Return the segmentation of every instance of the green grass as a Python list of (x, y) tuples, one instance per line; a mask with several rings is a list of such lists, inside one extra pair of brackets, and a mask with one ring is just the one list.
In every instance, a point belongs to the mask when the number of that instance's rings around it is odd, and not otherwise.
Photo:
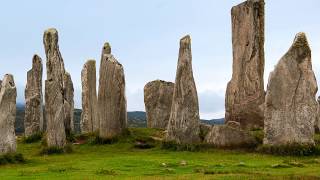
[[(69, 154), (68, 153), (48, 155), (39, 155), (41, 144), (40, 142), (30, 144), (18, 143), (18, 153), (22, 153), (27, 162), (20, 164), (0, 165), (0, 175), (1, 179), (277, 179), (281, 178), (290, 179), (320, 179), (320, 156), (297, 157), (283, 156), (277, 156), (239, 151), (212, 149), (208, 149), (204, 151), (193, 152), (187, 151), (173, 151), (162, 149), (159, 141), (163, 135), (162, 131), (154, 129), (136, 129), (130, 129), (130, 135), (123, 139), (119, 139), (117, 143), (102, 145), (95, 145), (88, 143), (77, 145), (73, 145), (73, 152)], [(136, 141), (144, 141), (148, 143), (153, 143), (154, 148), (146, 149), (135, 148)]]

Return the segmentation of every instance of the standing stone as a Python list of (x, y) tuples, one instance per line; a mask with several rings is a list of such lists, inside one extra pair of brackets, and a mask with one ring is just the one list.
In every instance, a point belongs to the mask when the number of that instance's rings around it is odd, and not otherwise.
[(74, 115), (74, 89), (72, 80), (70, 74), (66, 72), (64, 75), (64, 114), (65, 116), (64, 123), (66, 134), (66, 135), (70, 135), (73, 130), (74, 132), (74, 123), (73, 119)]
[(264, 76), (264, 0), (248, 0), (245, 2), (232, 8), (231, 12), (232, 16), (232, 34), (233, 56), (233, 72), (231, 81), (228, 83), (226, 92), (225, 105), (226, 112), (225, 116), (226, 122), (231, 121), (239, 122), (242, 128), (247, 129), (263, 127), (263, 105), (265, 96), (263, 74)]
[(313, 135), (314, 137), (314, 123), (316, 119), (318, 105), (315, 96), (317, 92), (317, 84), (314, 73), (312, 69), (311, 56), (311, 51), (304, 33), (299, 33), (296, 36), (292, 46), (286, 54), (284, 55), (276, 66), (274, 71), (270, 73), (266, 96), (265, 109), (265, 129), (264, 144), (275, 145), (282, 145), (294, 143), (309, 144), (314, 144)]
[(320, 132), (320, 95), (317, 99), (318, 105), (317, 112), (317, 116), (316, 121), (314, 127), (315, 125), (315, 132), (318, 133)]
[(16, 117), (16, 98), (17, 94), (13, 76), (9, 74), (5, 75), (0, 88), (0, 155), (3, 154), (16, 152), (16, 147), (15, 130), (14, 126)]
[(162, 80), (158, 80), (147, 83), (144, 88), (144, 100), (146, 112), (147, 122), (147, 126), (150, 128), (155, 128), (166, 129), (167, 127), (170, 116), (172, 101), (174, 85), (174, 83), (170, 82), (160, 81)]
[(189, 35), (184, 37), (180, 41), (179, 57), (178, 61), (174, 91), (172, 104), (170, 117), (167, 130), (167, 134), (166, 141), (173, 141), (180, 144), (187, 144), (196, 143), (200, 142), (199, 132), (200, 134), (199, 125), (199, 108), (197, 92), (196, 87), (194, 80), (192, 66), (191, 39)]
[(63, 84), (65, 72), (63, 60), (59, 50), (58, 41), (58, 33), (56, 29), (47, 29), (44, 34), (44, 41), (43, 39), (46, 54), (47, 62), (46, 61), (47, 71), (47, 79), (45, 82), (45, 107), (47, 126), (47, 143), (49, 147), (57, 147), (62, 148), (66, 143), (66, 138), (64, 122), (65, 117), (64, 106), (64, 92)]
[(82, 105), (81, 124), (80, 122), (81, 128), (81, 132), (84, 133), (93, 132), (99, 130), (99, 121), (97, 111), (97, 103), (96, 82), (96, 63), (94, 60), (90, 60), (85, 63), (85, 64), (81, 73), (82, 85)]
[(99, 87), (98, 98), (98, 115), (100, 122), (99, 137), (108, 139), (115, 137), (121, 134), (126, 127), (127, 129), (127, 113), (125, 91), (125, 79), (123, 67), (111, 54), (111, 47), (107, 42), (103, 48), (102, 57), (100, 67)]
[(25, 136), (30, 136), (36, 133), (42, 132), (44, 127), (43, 126), (43, 105), (42, 84), (42, 79), (43, 67), (41, 58), (37, 55), (34, 55), (33, 58), (32, 65), (32, 69), (28, 71), (27, 76), (27, 84), (25, 90), (25, 98), (26, 102), (25, 111), (24, 125), (25, 129)]

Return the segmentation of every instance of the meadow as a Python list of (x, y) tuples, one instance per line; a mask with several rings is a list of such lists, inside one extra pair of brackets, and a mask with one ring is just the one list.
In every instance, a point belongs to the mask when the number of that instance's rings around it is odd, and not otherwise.
[[(159, 141), (163, 136), (163, 131), (154, 129), (138, 128), (129, 128), (131, 134), (115, 143), (102, 145), (88, 143), (90, 141), (80, 140), (72, 145), (73, 152), (69, 153), (45, 155), (40, 155), (41, 142), (27, 144), (23, 143), (19, 139), (18, 148), (18, 153), (24, 154), (23, 155), (27, 162), (20, 164), (14, 164), (0, 165), (0, 179), (320, 179), (320, 156), (282, 156), (270, 155), (242, 150), (232, 150), (209, 148), (194, 152), (188, 151), (175, 151), (163, 149)], [(142, 142), (147, 142), (149, 146), (140, 146)]]

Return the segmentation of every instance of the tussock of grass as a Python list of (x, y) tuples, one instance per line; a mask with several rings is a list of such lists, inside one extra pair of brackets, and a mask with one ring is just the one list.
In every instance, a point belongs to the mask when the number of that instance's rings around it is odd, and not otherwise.
[(101, 175), (113, 175), (111, 176), (117, 175), (116, 171), (112, 169), (109, 170), (109, 169), (102, 168), (98, 170), (97, 169), (96, 174)]
[(73, 149), (71, 144), (66, 144), (65, 147), (62, 148), (53, 146), (53, 147), (42, 146), (41, 150), (40, 151), (40, 155), (47, 155), (56, 154), (71, 153), (73, 152)]
[(303, 156), (320, 155), (320, 147), (318, 146), (310, 145), (306, 145), (294, 143), (291, 144), (274, 146), (268, 145), (263, 145), (257, 148), (257, 151), (263, 153), (277, 155), (297, 156)]
[(22, 142), (27, 144), (41, 141), (42, 137), (43, 137), (43, 133), (42, 132), (38, 132), (30, 136), (23, 136), (22, 138)]
[(9, 154), (0, 155), (0, 165), (11, 164), (15, 164), (24, 163), (26, 161), (23, 156), (22, 154), (18, 153), (7, 153)]

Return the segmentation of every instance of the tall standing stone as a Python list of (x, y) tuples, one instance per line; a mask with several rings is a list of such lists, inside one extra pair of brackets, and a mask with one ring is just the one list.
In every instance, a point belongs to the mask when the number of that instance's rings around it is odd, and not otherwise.
[(26, 102), (25, 111), (24, 125), (25, 129), (25, 136), (30, 136), (36, 133), (42, 132), (44, 128), (43, 117), (43, 104), (42, 85), (42, 81), (43, 67), (41, 58), (37, 55), (33, 55), (32, 65), (32, 69), (28, 71), (27, 76), (27, 84), (25, 90), (25, 98)]
[(150, 128), (155, 128), (166, 129), (167, 127), (170, 116), (172, 101), (174, 87), (174, 83), (170, 82), (160, 81), (162, 80), (158, 80), (147, 83), (144, 88), (144, 100), (146, 112), (147, 122), (147, 126)]
[(266, 96), (265, 109), (265, 116), (264, 129), (265, 133), (264, 140), (264, 144), (275, 145), (281, 145), (294, 143), (307, 144), (314, 144), (313, 135), (314, 137), (314, 123), (317, 117), (317, 109), (318, 105), (315, 96), (317, 92), (317, 84), (314, 73), (312, 69), (311, 56), (311, 51), (304, 33), (299, 33), (296, 36), (292, 46), (275, 67), (274, 71), (270, 73)]
[(264, 0), (248, 0), (245, 2), (232, 8), (231, 12), (232, 16), (232, 34), (233, 56), (233, 72), (231, 81), (228, 83), (226, 92), (225, 105), (226, 112), (225, 116), (226, 122), (231, 121), (239, 122), (242, 128), (247, 129), (263, 127), (263, 105), (265, 96), (263, 74), (264, 76)]
[(197, 143), (200, 142), (199, 131), (199, 120), (200, 122), (199, 114), (199, 110), (198, 97), (193, 75), (192, 64), (191, 39), (189, 35), (184, 37), (180, 41), (179, 57), (178, 62), (174, 90), (173, 98), (170, 117), (167, 132), (168, 130), (166, 140), (169, 141), (175, 141), (176, 143), (185, 144)]
[(100, 65), (99, 87), (98, 98), (98, 116), (100, 120), (100, 124), (99, 135), (102, 138), (107, 138), (107, 139), (115, 137), (121, 134), (126, 127), (127, 129), (127, 113), (125, 91), (125, 79), (123, 67), (111, 54), (111, 49), (110, 44), (106, 43), (103, 48), (102, 57)]
[(93, 132), (99, 130), (99, 121), (97, 111), (98, 106), (97, 105), (96, 81), (96, 62), (93, 60), (88, 60), (84, 65), (81, 73), (82, 85), (82, 105), (81, 124), (80, 122), (81, 128), (81, 132), (84, 133)]
[(65, 122), (64, 101), (64, 89), (63, 85), (65, 72), (63, 60), (59, 49), (58, 42), (58, 33), (56, 29), (51, 28), (45, 31), (43, 40), (46, 54), (47, 62), (46, 61), (47, 71), (47, 79), (45, 82), (45, 107), (47, 126), (47, 143), (49, 147), (63, 147), (66, 143), (66, 138), (64, 122)]
[(16, 152), (16, 147), (15, 130), (14, 126), (16, 117), (16, 98), (17, 94), (13, 76), (9, 74), (5, 75), (0, 87), (0, 154), (4, 154), (9, 153)]
[(318, 133), (320, 132), (320, 95), (317, 99), (318, 105), (317, 112), (317, 116), (316, 121), (314, 126), (315, 128), (315, 132)]
[(71, 77), (69, 73), (65, 72), (64, 77), (64, 108), (65, 116), (64, 123), (65, 127), (66, 135), (70, 135), (73, 130), (74, 132), (74, 120), (73, 122), (74, 116), (74, 90), (73, 83)]

